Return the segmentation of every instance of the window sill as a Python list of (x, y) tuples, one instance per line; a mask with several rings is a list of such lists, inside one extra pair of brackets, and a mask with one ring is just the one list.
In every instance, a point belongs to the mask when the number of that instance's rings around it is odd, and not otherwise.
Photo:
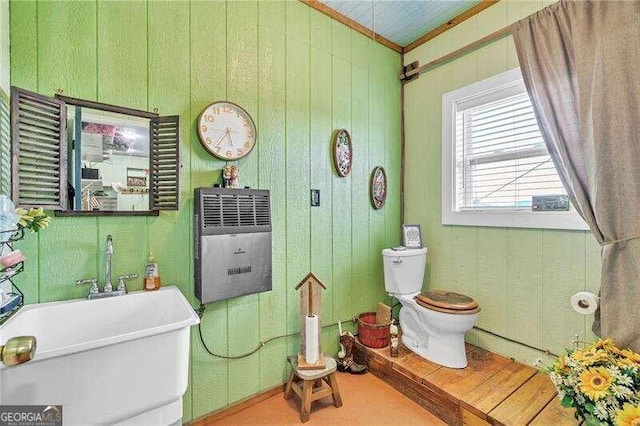
[(527, 211), (483, 212), (450, 212), (443, 212), (442, 225), (449, 225), (477, 226), (496, 227), (525, 228), (570, 230), (588, 231), (589, 227), (576, 212), (531, 212)]

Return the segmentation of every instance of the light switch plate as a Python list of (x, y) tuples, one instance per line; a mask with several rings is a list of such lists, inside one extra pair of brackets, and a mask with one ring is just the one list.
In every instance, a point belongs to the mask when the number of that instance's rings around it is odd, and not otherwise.
[(311, 206), (320, 206), (320, 190), (318, 189), (311, 189)]

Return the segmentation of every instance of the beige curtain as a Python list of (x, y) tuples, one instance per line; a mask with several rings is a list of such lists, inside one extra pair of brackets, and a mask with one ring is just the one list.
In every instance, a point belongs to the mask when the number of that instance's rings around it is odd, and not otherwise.
[(526, 86), (533, 103), (541, 130), (556, 167), (575, 207), (589, 225), (597, 241), (603, 246), (602, 259), (601, 303), (592, 329), (600, 336), (613, 338), (619, 346), (640, 350), (640, 47), (640, 1), (561, 1), (515, 24), (511, 28)]

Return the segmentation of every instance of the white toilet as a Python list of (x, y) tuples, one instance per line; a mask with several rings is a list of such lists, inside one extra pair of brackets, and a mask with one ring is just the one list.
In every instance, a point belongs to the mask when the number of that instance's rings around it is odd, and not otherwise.
[(384, 267), (385, 288), (388, 293), (399, 300), (402, 306), (399, 314), (403, 345), (417, 354), (435, 363), (452, 368), (463, 368), (467, 366), (467, 362), (464, 338), (465, 333), (475, 325), (480, 309), (476, 301), (468, 296), (441, 290), (433, 290), (426, 293), (421, 293), (426, 261), (427, 248), (398, 250), (386, 249), (382, 251)]

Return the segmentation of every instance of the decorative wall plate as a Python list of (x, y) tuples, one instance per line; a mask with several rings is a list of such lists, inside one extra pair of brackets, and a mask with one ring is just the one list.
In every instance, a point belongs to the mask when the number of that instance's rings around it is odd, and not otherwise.
[(387, 180), (385, 171), (383, 167), (378, 166), (373, 169), (371, 177), (370, 188), (370, 196), (373, 208), (377, 210), (382, 208), (385, 204), (387, 192)]
[(338, 175), (342, 177), (349, 175), (352, 167), (352, 144), (350, 135), (346, 129), (340, 129), (335, 134), (333, 140), (332, 153), (334, 162)]

